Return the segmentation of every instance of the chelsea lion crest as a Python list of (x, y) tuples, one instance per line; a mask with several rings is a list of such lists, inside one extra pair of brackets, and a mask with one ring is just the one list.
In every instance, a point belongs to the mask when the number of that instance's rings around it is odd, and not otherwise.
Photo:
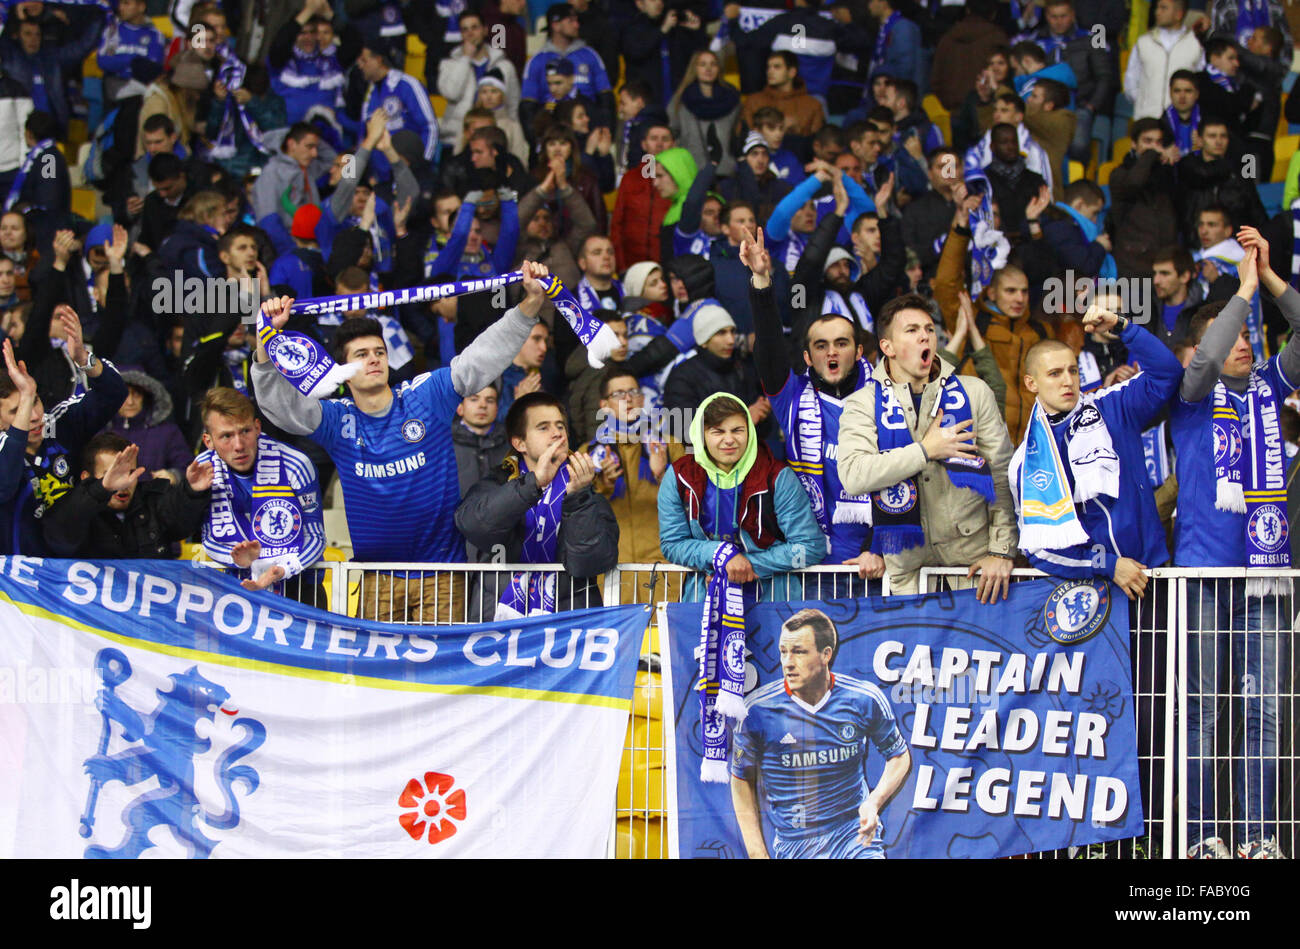
[(876, 497), (876, 504), (884, 512), (895, 515), (906, 513), (914, 507), (917, 501), (918, 493), (914, 480), (908, 479), (880, 491)]
[(309, 349), (301, 340), (282, 334), (273, 338), (267, 345), (268, 356), (287, 377), (294, 379), (302, 376), (312, 367), (314, 360)]
[(1077, 645), (1093, 637), (1104, 625), (1109, 614), (1110, 602), (1110, 589), (1107, 581), (1089, 581), (1077, 580), (1059, 583), (1048, 597), (1044, 609), (1044, 619), (1048, 634), (1054, 641), (1067, 645)]
[(301, 523), (301, 516), (294, 505), (283, 499), (272, 498), (261, 504), (253, 519), (252, 530), (259, 542), (268, 547), (282, 547), (299, 533)]
[(1261, 550), (1268, 553), (1276, 552), (1287, 542), (1288, 536), (1287, 517), (1279, 506), (1274, 504), (1262, 504), (1252, 514), (1248, 523), (1248, 533), (1253, 543)]
[(426, 430), (423, 422), (418, 419), (409, 419), (403, 423), (401, 431), (404, 439), (411, 443), (417, 443), (423, 439)]

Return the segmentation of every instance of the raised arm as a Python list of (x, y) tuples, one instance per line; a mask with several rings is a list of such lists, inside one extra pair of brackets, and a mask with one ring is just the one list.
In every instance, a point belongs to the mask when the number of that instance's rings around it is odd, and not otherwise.
[[(258, 405), (273, 424), (291, 434), (309, 435), (315, 432), (321, 423), (322, 411), (319, 401), (304, 395), (271, 364), (263, 342), (258, 339), (251, 376)], [(282, 329), (288, 321), (293, 298), (281, 297), (263, 301), (263, 309), (275, 328)]]
[(1255, 252), (1252, 248), (1239, 266), (1240, 287), (1206, 330), (1184, 374), (1180, 389), (1180, 397), (1187, 403), (1199, 402), (1209, 395), (1218, 381), (1223, 364), (1240, 334), (1250, 310), (1251, 300), (1257, 290), (1258, 282), (1255, 264)]

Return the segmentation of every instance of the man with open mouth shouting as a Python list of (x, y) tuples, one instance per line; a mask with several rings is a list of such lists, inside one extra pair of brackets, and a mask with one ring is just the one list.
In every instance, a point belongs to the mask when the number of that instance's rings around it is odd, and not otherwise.
[(916, 593), (921, 566), (969, 566), (967, 580), (952, 580), (952, 586), (969, 586), (978, 572), (978, 598), (986, 604), (1006, 595), (1017, 539), (1016, 520), (1006, 475), (1012, 450), (1007, 431), (990, 388), (978, 378), (957, 376), (953, 367), (938, 357), (933, 318), (926, 299), (909, 293), (889, 301), (876, 320), (881, 355), (868, 384), (845, 399), (839, 428), (838, 473), (845, 493), (855, 499), (869, 495), (869, 503), (855, 503), (845, 509), (847, 518), (873, 525), (872, 551), (884, 555), (892, 592)]

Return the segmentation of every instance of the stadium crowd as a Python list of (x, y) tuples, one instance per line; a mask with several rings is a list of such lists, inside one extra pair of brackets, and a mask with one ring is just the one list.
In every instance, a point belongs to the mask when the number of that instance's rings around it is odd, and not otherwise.
[[(467, 616), (488, 618), (598, 603), (597, 577), (621, 562), (671, 561), (699, 570), (690, 597), (718, 570), (753, 596), (773, 575), (828, 562), (913, 593), (921, 566), (963, 567), (983, 603), (1004, 597), (1016, 562), (1064, 577), (1109, 578), (1138, 600), (1157, 565), (1286, 567), (1297, 553), (1300, 327), (1300, 156), (1275, 175), (1278, 130), (1300, 122), (1300, 100), (1286, 94), (1294, 49), (1284, 7), (1267, 0), (1157, 0), (1135, 30), (1122, 0), (987, 0), (919, 5), (909, 0), (752, 0), (581, 0), (542, 7), (520, 0), (374, 0), (41, 2), (4, 0), (0, 52), (0, 329), (0, 543), (9, 554), (112, 558), (176, 556), (187, 539), (259, 590), (304, 572), (325, 550), (324, 504), (338, 477), (355, 561), (564, 563), (562, 577), (504, 573), (493, 587), (377, 576), (361, 597), (370, 618), (403, 622), (471, 601)], [(1196, 587), (1192, 614), (1203, 635), (1188, 670), (1211, 694), (1218, 670), (1241, 663), (1276, 696), (1278, 664), (1228, 650), (1227, 632), (1247, 628), (1288, 650), (1289, 586), (1219, 580)], [(265, 340), (246, 319), (261, 299), (270, 324), (311, 337), (358, 371), (334, 399), (304, 397), (268, 360)], [(315, 318), (290, 310), (290, 300), (451, 283), (523, 270), (517, 286)], [(622, 344), (600, 369), (545, 291), (555, 275)], [(1257, 832), (1237, 834), (1239, 856), (1278, 856), (1269, 778), (1247, 804)], [(1196, 855), (1229, 856), (1210, 815), (1192, 836)], [(1254, 742), (1277, 742), (1277, 702), (1258, 707)], [(1212, 737), (1216, 708), (1193, 709), (1190, 752)]]

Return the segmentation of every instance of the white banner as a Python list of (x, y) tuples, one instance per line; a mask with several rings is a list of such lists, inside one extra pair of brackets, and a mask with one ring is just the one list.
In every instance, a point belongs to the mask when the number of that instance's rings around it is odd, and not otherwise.
[(611, 607), (521, 620), (498, 626), (404, 627), (350, 620), (268, 594), (249, 593), (224, 574), (175, 562), (106, 563), (0, 558), (0, 857), (604, 857), (647, 606)]

